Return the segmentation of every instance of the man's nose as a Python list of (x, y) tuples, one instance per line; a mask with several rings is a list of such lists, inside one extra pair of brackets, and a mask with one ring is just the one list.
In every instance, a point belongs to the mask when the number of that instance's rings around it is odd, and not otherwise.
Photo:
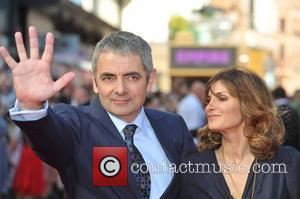
[(125, 82), (121, 79), (119, 79), (116, 84), (116, 86), (115, 90), (117, 94), (121, 95), (125, 93), (126, 91), (126, 86)]

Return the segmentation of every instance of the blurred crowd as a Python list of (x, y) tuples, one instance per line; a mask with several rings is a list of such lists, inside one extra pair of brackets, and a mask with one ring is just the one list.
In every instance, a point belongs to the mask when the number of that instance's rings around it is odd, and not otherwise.
[[(12, 199), (16, 198), (25, 199), (41, 198), (54, 199), (66, 198), (62, 184), (55, 169), (52, 168), (41, 161), (32, 150), (27, 142), (20, 129), (13, 124), (7, 115), (8, 110), (14, 105), (16, 97), (12, 85), (12, 80), (10, 71), (6, 66), (0, 67), (0, 163), (0, 199)], [(196, 81), (189, 83), (183, 80), (177, 83), (173, 82), (172, 93), (164, 93), (159, 91), (148, 94), (145, 105), (147, 107), (180, 114), (184, 119), (195, 141), (198, 142), (197, 137), (197, 130), (206, 124), (206, 118), (203, 106), (205, 91), (205, 84), (200, 81)], [(52, 70), (52, 74), (54, 79), (71, 70), (76, 72), (76, 78), (60, 92), (49, 101), (50, 106), (60, 103), (65, 103), (77, 106), (87, 105), (94, 96), (92, 86), (92, 75), (89, 70), (64, 63), (54, 63)], [(285, 145), (290, 145), (300, 150), (300, 133), (299, 129), (300, 117), (300, 90), (296, 91), (292, 97), (287, 96), (283, 88), (278, 86), (272, 93), (279, 112), (285, 126), (286, 132)]]

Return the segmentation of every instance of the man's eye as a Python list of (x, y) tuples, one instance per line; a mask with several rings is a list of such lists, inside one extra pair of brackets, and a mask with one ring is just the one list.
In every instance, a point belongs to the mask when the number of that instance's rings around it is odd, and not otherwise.
[(103, 76), (101, 80), (104, 81), (110, 81), (114, 79), (113, 77), (109, 76), (105, 76), (104, 78)]
[(138, 80), (139, 78), (139, 76), (135, 75), (131, 76), (128, 76), (127, 79), (130, 80)]

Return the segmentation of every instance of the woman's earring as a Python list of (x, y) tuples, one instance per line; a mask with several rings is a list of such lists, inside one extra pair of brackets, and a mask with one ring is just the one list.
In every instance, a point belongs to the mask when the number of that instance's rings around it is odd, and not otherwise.
[(212, 143), (218, 145), (222, 143), (219, 141), (220, 142), (216, 141), (215, 141), (212, 139), (211, 132), (210, 130), (208, 134), (209, 139)]

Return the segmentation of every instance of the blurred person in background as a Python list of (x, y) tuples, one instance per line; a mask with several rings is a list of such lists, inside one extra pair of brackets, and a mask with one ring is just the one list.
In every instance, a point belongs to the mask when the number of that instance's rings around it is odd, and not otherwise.
[(199, 198), (204, 199), (219, 199), (223, 198), (246, 199), (299, 199), (300, 193), (300, 152), (292, 147), (281, 145), (284, 134), (283, 125), (276, 111), (276, 107), (272, 100), (272, 96), (265, 83), (257, 74), (242, 68), (235, 68), (222, 71), (211, 78), (206, 85), (205, 100), (205, 109), (208, 119), (208, 125), (202, 128), (199, 134), (200, 138), (200, 142), (198, 146), (199, 151), (189, 156), (186, 161), (192, 165), (190, 169), (196, 172), (188, 172), (183, 174), (182, 179), (182, 184), (181, 199), (187, 199)]
[[(8, 197), (8, 193), (9, 189), (8, 185), (9, 181), (9, 176), (8, 161), (7, 142), (8, 131), (7, 124), (3, 116), (2, 112), (0, 112), (0, 198), (3, 199), (7, 199)], [(0, 102), (0, 111), (2, 108), (1, 99)]]
[(177, 113), (183, 117), (186, 123), (189, 130), (193, 136), (193, 137), (197, 137), (197, 133), (199, 128), (203, 127), (206, 123), (206, 117), (204, 109), (202, 104), (205, 93), (205, 85), (203, 82), (199, 81), (195, 81), (191, 84), (189, 93), (184, 97), (180, 100), (177, 106)]
[[(178, 198), (180, 191), (180, 173), (166, 173), (134, 172), (128, 167), (128, 186), (93, 186), (93, 173), (92, 151), (93, 147), (109, 146), (127, 147), (129, 160), (128, 164), (152, 163), (169, 165), (174, 164), (178, 166), (186, 155), (195, 150), (195, 146), (183, 120), (180, 116), (143, 107), (147, 92), (150, 92), (156, 77), (156, 71), (153, 67), (151, 49), (148, 43), (140, 37), (128, 32), (123, 31), (115, 32), (105, 37), (96, 45), (92, 62), (94, 78), (93, 83), (93, 89), (97, 96), (89, 106), (76, 107), (65, 104), (61, 104), (52, 108), (48, 106), (47, 100), (64, 87), (74, 78), (74, 73), (67, 73), (53, 82), (50, 71), (53, 55), (54, 38), (52, 33), (47, 33), (45, 48), (42, 58), (39, 57), (37, 28), (29, 26), (29, 35), (30, 57), (27, 56), (21, 32), (15, 33), (15, 38), (20, 62), (16, 62), (4, 47), (0, 48), (1, 55), (12, 71), (17, 100), (15, 105), (10, 111), (10, 116), (20, 127), (25, 133), (35, 151), (44, 161), (58, 170), (69, 198), (95, 199), (100, 197), (113, 199), (120, 198)], [(99, 172), (98, 168), (94, 172)]]
[[(298, 114), (299, 124), (300, 126), (300, 90), (296, 90), (293, 96), (291, 104), (293, 108), (294, 107), (295, 108)], [(300, 146), (300, 135), (299, 137), (299, 141), (298, 142)]]
[(62, 92), (57, 93), (56, 97), (55, 95), (56, 101), (56, 103), (62, 103), (71, 104), (72, 98), (75, 88), (74, 84), (71, 81), (70, 84), (66, 85), (66, 87), (65, 87), (60, 91)]
[(285, 136), (283, 145), (288, 145), (300, 150), (300, 142), (299, 144), (300, 137), (300, 133), (299, 116), (296, 110), (292, 106), (289, 99), (288, 98), (285, 91), (282, 87), (277, 87), (272, 91), (273, 99), (274, 97), (274, 102), (277, 106), (278, 108), (279, 114), (283, 122), (285, 131)]
[(73, 90), (71, 101), (71, 105), (78, 106), (82, 106), (91, 104), (90, 103), (91, 97), (89, 91), (86, 87), (79, 85), (74, 85), (74, 92)]
[(57, 170), (49, 166), (48, 169), (48, 189), (46, 199), (65, 199), (67, 198), (64, 187), (59, 176), (59, 174)]
[(153, 93), (152, 93), (147, 96), (145, 101), (144, 106), (150, 108), (159, 110), (172, 113), (176, 113), (177, 111), (177, 107), (176, 109), (177, 103), (177, 101), (175, 96), (171, 94), (167, 93), (163, 93), (163, 92), (158, 91)]
[(16, 98), (15, 94), (12, 88), (12, 80), (8, 75), (7, 73), (3, 72), (1, 73), (0, 74), (0, 100), (1, 100), (4, 111), (7, 112), (9, 108), (13, 105)]
[(292, 98), (292, 106), (298, 110), (296, 111), (299, 111), (300, 113), (300, 90), (296, 90)]
[(93, 75), (90, 69), (89, 69), (84, 68), (79, 70), (80, 84), (81, 85), (86, 89), (88, 90), (90, 95), (91, 95), (95, 94), (93, 92)]
[(47, 180), (46, 176), (46, 172), (44, 163), (40, 160), (30, 147), (25, 137), (23, 135), (23, 145), (18, 163), (12, 183), (12, 187), (14, 191), (20, 199), (36, 199), (45, 197), (46, 193)]
[(161, 110), (162, 109), (160, 105), (160, 102), (159, 97), (156, 93), (152, 93), (148, 95), (147, 95), (144, 105), (144, 106), (149, 108)]
[(23, 149), (23, 137), (20, 129), (10, 120), (8, 120), (9, 126), (9, 141), (8, 146), (9, 166), (9, 181), (8, 185), (10, 190), (9, 193), (9, 198), (12, 199), (16, 198), (16, 194), (13, 189), (12, 187), (13, 181), (15, 177), (16, 170), (18, 167), (21, 154), (21, 153)]
[(300, 90), (296, 90), (292, 98), (291, 104), (293, 108), (295, 108), (297, 111), (299, 119), (299, 124), (300, 122)]
[(185, 96), (189, 93), (189, 88), (185, 78), (179, 77), (175, 77), (177, 78), (172, 79), (172, 93), (170, 94), (175, 101), (176, 99), (176, 103), (182, 99)]
[(177, 111), (177, 101), (176, 97), (172, 94), (168, 93), (160, 93), (159, 97), (161, 105), (161, 110), (164, 111), (172, 113), (176, 113)]

